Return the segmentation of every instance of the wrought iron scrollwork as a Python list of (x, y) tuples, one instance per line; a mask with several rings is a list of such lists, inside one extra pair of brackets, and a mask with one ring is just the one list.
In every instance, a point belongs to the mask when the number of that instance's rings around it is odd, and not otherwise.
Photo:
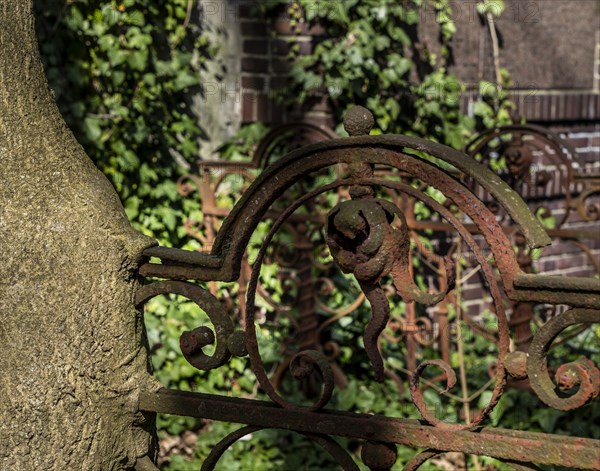
[[(153, 297), (163, 294), (174, 294), (183, 296), (191, 300), (204, 310), (212, 323), (213, 327), (201, 326), (191, 331), (184, 332), (180, 338), (180, 348), (186, 360), (195, 367), (201, 370), (207, 370), (217, 368), (225, 364), (232, 354), (243, 357), (246, 353), (244, 345), (240, 345), (240, 333), (234, 331), (234, 324), (220, 302), (208, 291), (197, 285), (186, 282), (169, 280), (151, 283), (140, 288), (136, 293), (135, 302), (136, 306), (140, 307)], [(202, 349), (210, 344), (215, 346), (212, 356), (206, 355)]]
[(546, 404), (555, 409), (566, 411), (581, 407), (596, 398), (600, 392), (600, 372), (596, 366), (590, 359), (583, 357), (579, 360), (561, 365), (557, 370), (555, 375), (559, 388), (563, 390), (578, 389), (573, 395), (560, 397), (556, 394), (554, 385), (549, 377), (546, 356), (553, 342), (560, 333), (570, 326), (583, 323), (600, 323), (600, 311), (585, 309), (572, 309), (556, 317), (544, 325), (533, 338), (527, 357), (527, 373), (531, 386), (539, 398)]
[[(491, 456), (524, 467), (526, 461), (594, 469), (598, 464), (596, 450), (600, 442), (586, 438), (558, 439), (541, 434), (480, 428), (502, 396), (508, 377), (528, 377), (533, 390), (545, 404), (567, 411), (593, 401), (599, 393), (600, 373), (589, 359), (563, 364), (556, 373), (559, 388), (576, 392), (560, 397), (547, 373), (546, 356), (553, 340), (570, 324), (599, 322), (600, 283), (564, 277), (546, 277), (524, 272), (498, 217), (463, 182), (471, 179), (492, 196), (522, 234), (524, 246), (537, 247), (550, 243), (547, 232), (515, 192), (501, 179), (463, 153), (424, 140), (402, 136), (368, 136), (374, 118), (367, 110), (356, 106), (344, 120), (350, 138), (318, 142), (296, 150), (272, 163), (256, 178), (220, 226), (210, 253), (189, 254), (175, 249), (150, 248), (145, 255), (161, 258), (162, 264), (146, 263), (140, 271), (143, 275), (168, 279), (141, 287), (135, 298), (138, 306), (157, 294), (174, 293), (188, 297), (205, 310), (213, 326), (201, 326), (182, 335), (179, 343), (186, 359), (200, 370), (223, 366), (231, 355), (249, 355), (250, 365), (269, 402), (170, 391), (144, 392), (140, 397), (140, 409), (239, 422), (248, 425), (224, 438), (205, 461), (203, 469), (212, 470), (222, 453), (244, 435), (268, 428), (285, 428), (303, 434), (330, 452), (344, 469), (357, 470), (355, 462), (331, 436), (339, 436), (362, 440), (362, 461), (372, 469), (388, 469), (397, 460), (396, 443), (428, 449), (411, 460), (406, 469), (415, 469), (441, 452), (456, 451)], [(371, 317), (364, 329), (364, 346), (377, 382), (394, 375), (387, 370), (379, 344), (381, 337), (400, 338), (390, 326), (390, 307), (402, 302), (414, 323), (418, 306), (439, 308), (438, 314), (448, 316), (448, 301), (457, 283), (458, 245), (468, 247), (491, 296), (490, 306), (498, 328), (484, 333), (497, 350), (490, 399), (474, 417), (457, 424), (441, 420), (428, 408), (424, 396), (425, 370), (440, 368), (445, 385), (440, 394), (450, 391), (458, 379), (447, 357), (424, 360), (410, 372), (410, 393), (425, 422), (328, 410), (337, 385), (344, 384), (333, 361), (340, 349), (333, 339), (318, 347), (313, 337), (302, 336), (301, 348), (283, 362), (293, 379), (317, 378), (321, 385), (311, 405), (298, 404), (285, 398), (279, 387), (279, 374), (269, 378), (259, 347), (256, 325), (259, 315), (258, 298), (262, 296), (268, 306), (277, 304), (260, 285), (261, 268), (267, 262), (277, 232), (288, 223), (296, 225), (304, 252), (296, 254), (290, 268), (300, 261), (316, 263), (314, 255), (309, 253), (312, 236), (308, 224), (313, 222), (324, 232), (320, 245), (328, 247), (332, 260), (342, 272), (354, 277), (362, 293), (337, 312), (319, 301), (317, 285), (323, 293), (336, 287), (330, 277), (311, 282), (311, 269), (298, 270), (294, 275), (295, 290), (305, 294), (310, 284), (315, 293), (296, 295), (292, 303), (300, 306), (302, 315), (294, 320), (296, 331), (305, 334), (310, 328), (318, 338), (327, 327), (369, 301)], [(572, 309), (558, 315), (532, 337), (528, 355), (511, 351), (511, 334), (504, 304), (507, 298), (517, 302), (558, 302), (549, 288), (557, 286)], [(455, 233), (457, 243), (436, 255), (410, 242), (424, 226), (405, 204), (408, 200), (424, 205), (435, 217), (426, 228)], [(234, 330), (233, 316), (210, 291), (186, 280), (200, 282), (239, 281), (244, 284), (245, 307), (240, 320), (244, 332)], [(272, 205), (297, 182), (333, 166), (343, 166), (346, 173), (336, 173), (335, 179), (289, 200), (275, 212)], [(415, 281), (412, 256), (419, 250), (441, 281), (428, 290)], [(244, 272), (244, 254), (254, 229), (267, 216), (270, 228), (261, 241), (254, 263)], [(530, 163), (517, 144), (508, 149), (509, 166), (520, 179)], [(339, 201), (328, 208), (326, 217), (311, 213), (320, 207), (315, 201), (328, 192), (337, 192)], [(319, 305), (329, 317), (321, 325), (309, 316)], [(441, 192), (443, 199), (431, 197), (424, 187)], [(422, 315), (421, 324), (429, 329), (430, 318)], [(209, 345), (215, 346), (211, 357), (202, 350)], [(307, 215), (298, 216), (298, 208), (308, 208)], [(567, 453), (577, 448), (577, 461)], [(547, 444), (553, 454), (543, 451)]]

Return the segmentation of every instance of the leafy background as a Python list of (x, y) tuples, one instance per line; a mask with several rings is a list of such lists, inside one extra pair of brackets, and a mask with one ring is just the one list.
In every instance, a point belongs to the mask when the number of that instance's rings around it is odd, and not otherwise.
[[(177, 192), (177, 178), (197, 172), (198, 147), (205, 134), (191, 108), (192, 97), (203, 92), (199, 86), (206, 66), (216, 56), (217, 46), (209, 41), (205, 25), (196, 21), (197, 7), (189, 0), (36, 0), (38, 38), (47, 76), (63, 116), (90, 157), (115, 186), (133, 226), (164, 244), (196, 251), (200, 243), (188, 236), (183, 225), (187, 219), (202, 220), (202, 207), (196, 198), (184, 198)], [(450, 41), (456, 28), (452, 21), (450, 0), (411, 0), (408, 4), (392, 0), (341, 0), (321, 3), (327, 8), (316, 8), (310, 0), (258, 2), (266, 18), (285, 11), (296, 25), (319, 22), (329, 34), (309, 55), (298, 55), (298, 48), (292, 48), (291, 87), (281, 99), (291, 106), (301, 106), (317, 92), (328, 98), (338, 124), (351, 104), (362, 104), (372, 111), (377, 122), (373, 133), (399, 133), (420, 136), (459, 148), (480, 128), (509, 122), (510, 103), (502, 90), (511, 83), (507, 71), (499, 70), (500, 84), (481, 83), (482, 98), (476, 103), (474, 117), (461, 114), (457, 98), (465, 86), (447, 71)], [(206, 320), (205, 314), (189, 301), (172, 296), (154, 298), (146, 307), (146, 322), (156, 376), (166, 386), (178, 389), (247, 397), (261, 397), (246, 359), (232, 358), (228, 368), (199, 373), (182, 358), (178, 343), (180, 333)], [(399, 394), (392, 380), (379, 385), (365, 381), (369, 371), (359, 340), (368, 311), (360, 309), (333, 334), (341, 347), (340, 364), (350, 379), (347, 388), (338, 392), (331, 405), (346, 410), (380, 413), (398, 417), (418, 418), (407, 392)], [(292, 433), (266, 430), (238, 442), (222, 458), (219, 469), (234, 470), (304, 469), (309, 470), (336, 469), (328, 456), (304, 438)], [(600, 411), (590, 405), (570, 414), (539, 407), (539, 401), (527, 392), (509, 390), (491, 418), (491, 424), (509, 428), (600, 437)], [(239, 426), (180, 417), (158, 416), (158, 427), (164, 450), (171, 450), (161, 457), (162, 470), (197, 470), (213, 445)], [(437, 9), (441, 55), (415, 47), (414, 38), (419, 19), (418, 10), (425, 2)], [(221, 148), (223, 159), (247, 158), (268, 128), (257, 122), (245, 128)], [(485, 340), (474, 337), (464, 360), (472, 372), (493, 361), (494, 353)], [(430, 406), (443, 409), (448, 420), (458, 419), (461, 407), (430, 392), (425, 395)], [(400, 346), (386, 345), (389, 366), (399, 372), (406, 367)], [(219, 205), (230, 206), (242, 190), (242, 182), (232, 183), (225, 194), (218, 195)], [(501, 0), (480, 1), (479, 11), (482, 15), (502, 13)], [(581, 351), (598, 342), (600, 332), (589, 331), (575, 340)], [(501, 469), (496, 461), (482, 457), (467, 462), (471, 469)], [(266, 340), (261, 347), (264, 358), (276, 358), (279, 350)], [(398, 470), (416, 451), (399, 446)], [(360, 443), (341, 439), (342, 445), (358, 455)], [(357, 289), (348, 278), (337, 277), (348, 293)], [(486, 390), (471, 407), (482, 407), (490, 397)], [(273, 339), (274, 330), (265, 324), (262, 339)], [(264, 228), (257, 229), (251, 247), (264, 237)], [(219, 290), (235, 292), (235, 284), (219, 284)], [(556, 349), (557, 357), (572, 358), (567, 349)], [(271, 282), (275, 295), (283, 296), (282, 287)], [(283, 384), (293, 398), (295, 388)], [(422, 469), (436, 469), (430, 462)], [(344, 304), (341, 296), (333, 302)]]

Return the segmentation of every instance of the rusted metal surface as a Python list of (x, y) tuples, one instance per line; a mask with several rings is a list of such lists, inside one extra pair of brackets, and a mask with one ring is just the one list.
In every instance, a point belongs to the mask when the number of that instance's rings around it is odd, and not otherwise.
[[(396, 461), (395, 444), (430, 449), (411, 460), (406, 469), (415, 469), (441, 452), (453, 451), (490, 456), (512, 463), (514, 469), (531, 469), (527, 463), (552, 464), (590, 469), (600, 469), (600, 442), (596, 440), (481, 428), (499, 401), (509, 378), (528, 379), (532, 389), (545, 404), (561, 410), (572, 410), (597, 399), (600, 371), (587, 357), (561, 366), (555, 373), (556, 384), (550, 379), (545, 360), (550, 346), (567, 326), (600, 322), (600, 280), (531, 274), (531, 260), (526, 247), (541, 247), (551, 242), (547, 232), (513, 189), (528, 176), (533, 157), (522, 149), (527, 140), (521, 127), (511, 130), (518, 136), (506, 150), (511, 176), (506, 182), (469, 156), (436, 143), (403, 136), (367, 136), (374, 120), (368, 110), (358, 106), (349, 112), (344, 124), (351, 137), (310, 144), (270, 163), (245, 191), (243, 197), (226, 216), (208, 196), (208, 211), (212, 217), (226, 217), (209, 231), (211, 252), (195, 253), (158, 247), (146, 251), (146, 256), (159, 258), (141, 266), (141, 275), (168, 279), (145, 286), (135, 295), (138, 307), (157, 294), (174, 293), (189, 297), (207, 312), (213, 326), (200, 326), (182, 335), (180, 342), (185, 358), (200, 370), (223, 366), (231, 355), (247, 355), (261, 390), (271, 399), (271, 403), (172, 391), (141, 392), (139, 409), (241, 423), (248, 426), (224, 438), (207, 459), (202, 469), (212, 469), (225, 449), (246, 434), (265, 428), (281, 428), (301, 433), (328, 451), (344, 469), (358, 469), (350, 456), (331, 436), (340, 436), (364, 440), (362, 460), (370, 469), (387, 469)], [(447, 326), (450, 307), (455, 307), (459, 247), (467, 247), (488, 290), (495, 328), (492, 332), (465, 317), (497, 350), (489, 384), (492, 390), (487, 405), (461, 423), (444, 421), (428, 408), (423, 391), (433, 380), (423, 372), (438, 368), (443, 373), (434, 380), (447, 383), (439, 394), (447, 394), (459, 381), (451, 365), (448, 332), (437, 335), (442, 357), (416, 364), (416, 344), (427, 345), (425, 331), (433, 331), (431, 318)], [(357, 308), (368, 299), (372, 316), (363, 329), (364, 347), (376, 381), (391, 377), (402, 390), (404, 382), (388, 368), (379, 345), (382, 338), (407, 342), (411, 397), (424, 422), (327, 410), (336, 388), (344, 385), (343, 373), (334, 361), (338, 347), (334, 341), (321, 342), (321, 332)], [(289, 350), (273, 377), (269, 375), (260, 351), (256, 325), (260, 317), (257, 295), (288, 315), (260, 284), (261, 267), (268, 263), (277, 232), (286, 225), (293, 225), (296, 251), (294, 279), (298, 317), (289, 316), (299, 341), (300, 351)], [(312, 224), (325, 232), (323, 240), (339, 270), (354, 277), (363, 292), (357, 299), (338, 311), (319, 303), (311, 268), (315, 263), (310, 228)], [(238, 280), (241, 311), (237, 320), (244, 330), (235, 331), (231, 314), (218, 300), (215, 282)], [(559, 314), (534, 335), (529, 329), (534, 303), (567, 304), (571, 309)], [(333, 180), (314, 189), (300, 187), (301, 193), (286, 201), (287, 192), (302, 179), (342, 164), (344, 169)], [(419, 242), (418, 230), (433, 230), (454, 236), (451, 246), (437, 256)], [(286, 372), (311, 396), (312, 405), (298, 404), (284, 397), (278, 385)], [(438, 279), (436, 289), (425, 289), (416, 282), (414, 264), (416, 255), (426, 262)], [(251, 235), (265, 217), (270, 224), (251, 266), (244, 257)], [(319, 214), (318, 197), (336, 191), (338, 202)], [(493, 197), (499, 211), (492, 211), (474, 192), (472, 183)], [(414, 208), (418, 202), (437, 215), (435, 220), (418, 220)], [(391, 317), (390, 303), (403, 302), (405, 318)], [(513, 302), (512, 327), (504, 308), (507, 298)], [(317, 307), (332, 316), (323, 323), (316, 316)], [(209, 289), (177, 279), (209, 282)], [(519, 348), (528, 350), (528, 354), (511, 349), (511, 335)], [(204, 346), (215, 345), (213, 356), (204, 355)], [(426, 192), (431, 187), (444, 197), (438, 200)], [(560, 235), (575, 239), (575, 235), (559, 227)], [(320, 280), (327, 289), (333, 288), (332, 279)], [(271, 161), (263, 155), (252, 164)], [(417, 314), (427, 306), (433, 314)], [(515, 252), (513, 238), (520, 232)], [(570, 391), (568, 398), (555, 390)], [(547, 174), (533, 183), (545, 182)], [(274, 207), (280, 197), (285, 204)]]
[[(541, 216), (555, 218), (554, 227), (546, 231), (556, 244), (570, 241), (584, 253), (596, 274), (600, 275), (600, 261), (586, 244), (600, 239), (600, 228), (578, 227), (569, 229), (568, 224), (578, 212), (582, 223), (599, 220), (598, 204), (588, 203), (589, 198), (598, 193), (600, 187), (598, 175), (587, 173), (584, 164), (578, 160), (575, 150), (570, 144), (542, 126), (514, 124), (485, 131), (474, 138), (464, 149), (467, 154), (487, 165), (498, 167), (498, 162), (504, 159), (507, 164), (498, 170), (500, 175), (521, 197), (530, 202), (533, 211)], [(518, 263), (524, 273), (515, 278), (511, 297), (514, 301), (512, 308), (511, 327), (520, 331), (516, 339), (517, 347), (526, 351), (532, 338), (531, 325), (534, 321), (534, 307), (546, 303), (552, 305), (563, 303), (574, 306), (599, 308), (597, 295), (600, 291), (600, 280), (591, 278), (586, 279), (557, 276), (533, 275), (531, 253), (525, 245), (524, 239), (517, 237), (515, 241), (518, 249)], [(510, 222), (492, 198), (474, 190), (509, 228)], [(550, 198), (559, 199), (562, 203), (552, 210), (545, 202)]]
[[(465, 211), (485, 237), (498, 262), (501, 272), (509, 283), (519, 270), (512, 249), (501, 250), (505, 246), (510, 247), (510, 242), (504, 237), (501, 227), (493, 216), (464, 186), (460, 185), (435, 165), (418, 156), (403, 153), (405, 148), (425, 152), (465, 173), (472, 178), (498, 200), (499, 204), (506, 209), (525, 236), (530, 247), (542, 247), (552, 242), (544, 229), (522, 201), (498, 176), (460, 152), (436, 143), (413, 137), (390, 135), (377, 136), (358, 136), (312, 144), (292, 152), (269, 167), (258, 177), (236, 205), (221, 227), (209, 256), (202, 258), (195, 255), (193, 261), (188, 259), (179, 264), (165, 265), (147, 264), (142, 267), (141, 273), (146, 276), (182, 279), (233, 281), (237, 279), (244, 250), (254, 229), (274, 201), (295, 182), (312, 173), (336, 163), (348, 164), (359, 158), (363, 164), (382, 165), (409, 172), (433, 187), (443, 186), (445, 194)], [(240, 227), (236, 224), (240, 221), (244, 224)], [(213, 270), (217, 264), (219, 270)]]
[[(169, 280), (152, 283), (142, 287), (137, 291), (134, 302), (139, 307), (153, 297), (163, 294), (175, 294), (183, 296), (194, 302), (206, 312), (212, 324), (212, 329), (202, 326), (192, 331), (187, 331), (182, 334), (180, 341), (181, 350), (187, 361), (198, 369), (205, 370), (216, 368), (225, 364), (232, 354), (242, 356), (246, 354), (245, 348), (240, 345), (239, 333), (235, 332), (233, 322), (221, 303), (205, 289), (197, 285), (186, 282)], [(207, 356), (201, 348), (212, 344), (216, 345), (212, 356)]]
[(383, 443), (394, 443), (419, 448), (433, 448), (442, 451), (458, 451), (510, 460), (571, 467), (582, 469), (597, 469), (600, 463), (600, 440), (489, 428), (485, 428), (474, 431), (460, 431), (446, 430), (422, 424), (415, 420), (398, 419), (382, 416), (324, 410), (319, 412), (299, 411), (279, 407), (269, 402), (176, 391), (162, 390), (156, 393), (143, 392), (140, 396), (139, 407), (143, 410), (153, 410), (161, 413), (195, 417), (252, 425), (257, 427), (292, 430), (302, 433), (310, 433), (359, 439)]
[[(416, 456), (404, 467), (404, 471), (414, 471), (429, 460), (442, 456), (445, 453), (438, 450), (426, 450), (420, 453)], [(500, 460), (512, 469), (516, 471), (540, 471), (540, 468), (532, 464), (520, 462), (512, 460)]]
[(600, 391), (600, 372), (592, 361), (584, 357), (577, 361), (562, 365), (556, 372), (557, 382), (565, 389), (578, 388), (575, 394), (567, 397), (559, 397), (555, 391), (555, 386), (550, 379), (546, 363), (546, 355), (555, 338), (569, 326), (584, 323), (600, 323), (600, 311), (583, 309), (572, 309), (555, 318), (543, 326), (533, 339), (527, 357), (527, 372), (531, 386), (542, 401), (552, 408), (560, 410), (570, 410), (578, 408), (590, 402), (597, 397)]

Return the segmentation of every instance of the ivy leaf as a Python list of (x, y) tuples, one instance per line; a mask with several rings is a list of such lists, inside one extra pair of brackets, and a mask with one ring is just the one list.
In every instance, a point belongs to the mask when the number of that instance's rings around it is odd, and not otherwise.
[(91, 117), (86, 117), (84, 120), (84, 130), (88, 139), (91, 141), (95, 141), (99, 139), (102, 133), (101, 123), (99, 119)]
[(133, 12), (128, 13), (126, 17), (126, 20), (129, 24), (139, 26), (144, 26), (145, 24), (145, 19), (144, 14), (140, 11), (131, 11)]
[(132, 51), (129, 55), (127, 59), (130, 66), (134, 69), (141, 71), (145, 70), (148, 56), (148, 52), (144, 50), (139, 51)]
[(483, 2), (478, 3), (476, 7), (477, 11), (482, 15), (487, 15), (488, 13), (496, 17), (501, 15), (505, 9), (505, 4), (504, 0), (483, 0)]
[(115, 67), (124, 63), (128, 58), (128, 54), (126, 51), (119, 49), (110, 49), (107, 53), (108, 58), (111, 66)]
[(538, 422), (544, 432), (549, 433), (555, 430), (556, 423), (563, 414), (563, 412), (556, 410), (548, 408), (543, 408), (535, 411), (533, 415), (532, 419)]
[(127, 216), (130, 220), (134, 220), (138, 216), (139, 212), (140, 198), (134, 195), (126, 200), (124, 206)]

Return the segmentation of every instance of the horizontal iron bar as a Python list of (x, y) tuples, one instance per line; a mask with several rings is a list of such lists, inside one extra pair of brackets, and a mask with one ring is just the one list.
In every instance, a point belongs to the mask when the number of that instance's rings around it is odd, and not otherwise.
[(600, 279), (589, 277), (578, 277), (554, 275), (520, 274), (515, 279), (513, 284), (517, 287), (542, 289), (561, 290), (577, 292), (581, 291), (592, 292), (600, 295)]
[(418, 421), (329, 410), (314, 412), (302, 408), (286, 409), (269, 402), (163, 389), (156, 392), (141, 391), (139, 401), (139, 410), (193, 417), (308, 433), (313, 433), (401, 444), (419, 448), (428, 448), (444, 451), (457, 451), (515, 461), (557, 465), (582, 469), (600, 469), (600, 440), (500, 429), (485, 428), (474, 431), (454, 431), (426, 425)]
[(188, 265), (214, 268), (222, 266), (222, 259), (214, 255), (196, 251), (186, 250), (161, 246), (157, 246), (146, 249), (144, 252), (144, 256), (149, 257), (156, 257), (161, 259), (165, 263), (179, 263)]

